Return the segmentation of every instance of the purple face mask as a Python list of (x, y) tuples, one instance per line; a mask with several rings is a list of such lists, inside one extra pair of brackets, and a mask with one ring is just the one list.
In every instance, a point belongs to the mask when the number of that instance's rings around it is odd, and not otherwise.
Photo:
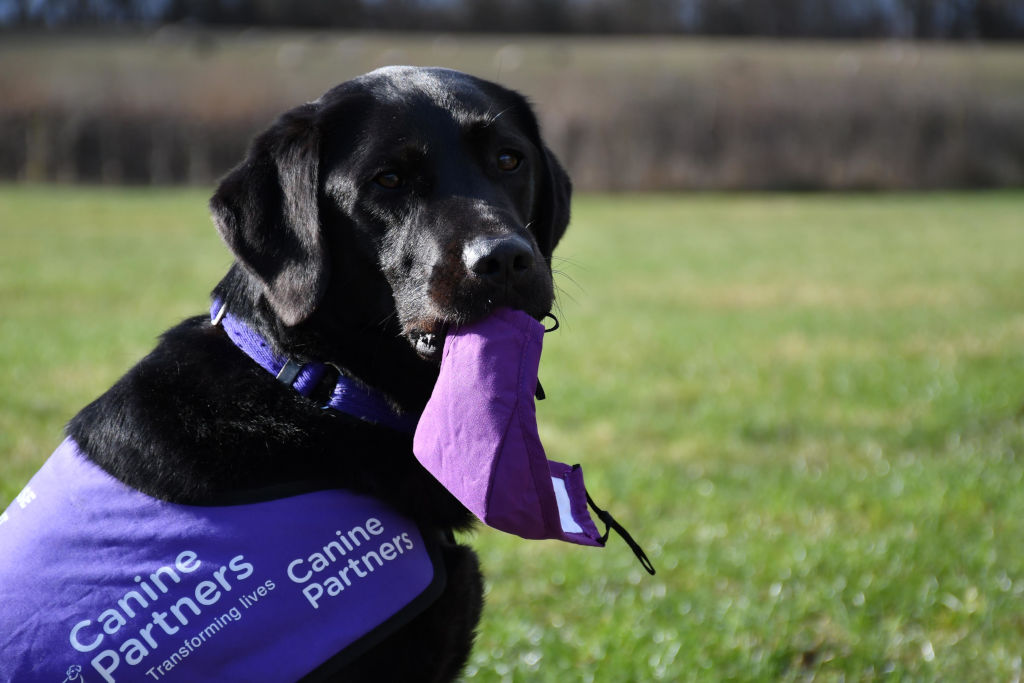
[(414, 453), (419, 460), (451, 493), (488, 526), (529, 539), (557, 539), (584, 545), (604, 546), (609, 532), (600, 535), (588, 511), (588, 502), (602, 521), (622, 535), (650, 574), (655, 572), (643, 551), (609, 514), (595, 506), (585, 490), (581, 467), (548, 460), (538, 436), (534, 400), (544, 327), (524, 312), (502, 308), (484, 320), (450, 332), (446, 340), (438, 379), (415, 432)]

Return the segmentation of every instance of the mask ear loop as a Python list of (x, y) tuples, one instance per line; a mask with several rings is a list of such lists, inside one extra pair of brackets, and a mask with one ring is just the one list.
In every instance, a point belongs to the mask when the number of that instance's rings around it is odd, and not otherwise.
[[(548, 318), (554, 319), (554, 326), (550, 328), (545, 328), (544, 332), (545, 334), (559, 329), (560, 324), (557, 318), (549, 312), (541, 319)], [(535, 392), (535, 398), (538, 400), (543, 400), (547, 397), (538, 379), (537, 386)]]
[(645, 570), (651, 575), (655, 575), (656, 571), (646, 554), (640, 546), (632, 537), (626, 529), (613, 518), (611, 514), (606, 511), (599, 508), (594, 502), (587, 492), (587, 502), (597, 515), (606, 525), (606, 531), (600, 539), (603, 545), (609, 537), (611, 529), (614, 529), (623, 539), (631, 549)]
[(556, 331), (560, 326), (559, 320), (551, 313), (549, 312), (541, 319), (550, 318), (554, 321), (553, 327), (549, 328), (545, 328), (544, 332), (545, 334)]

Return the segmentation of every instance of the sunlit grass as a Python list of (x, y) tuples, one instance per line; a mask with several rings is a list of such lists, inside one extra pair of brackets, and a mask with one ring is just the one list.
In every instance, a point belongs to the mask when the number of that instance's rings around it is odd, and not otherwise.
[(184, 317), (202, 312), (210, 290), (230, 261), (206, 214), (204, 194), (195, 191), (105, 190), (0, 187), (0, 451), (0, 497), (6, 504), (60, 439), (63, 424), (151, 348), (160, 332)]
[(488, 532), (481, 537), (498, 618), (489, 620), (473, 662), (486, 680), (507, 669), (515, 680), (650, 680), (799, 678), (808, 674), (964, 680), (1010, 679), (1019, 672), (1024, 561), (1020, 456), (1024, 443), (1024, 301), (1020, 194), (905, 196), (745, 196), (592, 198), (578, 204), (573, 228), (560, 250), (563, 330), (548, 336), (540, 374), (550, 399), (539, 408), (549, 456), (583, 463), (591, 490), (647, 545), (660, 571), (654, 579), (643, 576), (623, 543), (601, 552), (532, 546)]
[[(969, 195), (583, 197), (576, 202), (574, 223), (557, 257), (561, 330), (546, 337), (540, 375), (549, 398), (538, 406), (542, 436), (552, 459), (583, 463), (590, 491), (643, 543), (659, 571), (649, 578), (617, 538), (604, 550), (525, 541), (484, 529), (474, 536), (488, 579), (488, 606), (467, 676), (471, 680), (563, 681), (839, 679), (1012, 680), (1021, 673), (1024, 601), (1024, 416), (1024, 194)], [(205, 192), (3, 188), (0, 199), (0, 500), (8, 501), (59, 441), (61, 425), (146, 351), (160, 332), (181, 317), (204, 311), (207, 293), (229, 262), (205, 214)]]

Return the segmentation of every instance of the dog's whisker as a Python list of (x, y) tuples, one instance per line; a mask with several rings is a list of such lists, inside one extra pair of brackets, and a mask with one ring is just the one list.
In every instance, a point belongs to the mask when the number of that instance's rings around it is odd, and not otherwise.
[(551, 260), (567, 263), (579, 268), (586, 269), (587, 267), (584, 262), (578, 260), (572, 257), (561, 255), (553, 255)]
[(562, 312), (561, 303), (562, 298), (567, 299), (575, 304), (579, 301), (575, 296), (559, 288), (556, 288), (556, 295), (554, 300), (554, 304), (559, 311)]
[(493, 125), (502, 116), (513, 108), (511, 106), (504, 109), (497, 113), (492, 116), (489, 108), (485, 116), (485, 121), (484, 126), (487, 127)]
[(558, 291), (566, 292), (565, 288), (561, 286), (561, 282), (567, 282), (572, 284), (582, 294), (586, 293), (586, 288), (572, 276), (563, 271), (553, 270), (553, 275), (557, 276), (555, 280), (555, 286)]

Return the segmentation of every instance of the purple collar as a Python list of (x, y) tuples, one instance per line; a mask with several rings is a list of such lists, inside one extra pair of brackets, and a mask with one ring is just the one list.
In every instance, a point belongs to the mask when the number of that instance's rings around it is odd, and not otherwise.
[[(258, 364), (283, 383), (293, 388), (304, 396), (309, 396), (327, 372), (331, 364), (312, 362), (303, 364), (291, 358), (277, 355), (266, 340), (239, 318), (227, 311), (226, 305), (216, 298), (211, 306), (211, 317), (213, 326), (221, 325), (233, 343)], [(378, 393), (345, 376), (339, 371), (338, 379), (331, 392), (330, 398), (324, 409), (332, 409), (372, 423), (376, 423), (394, 430), (410, 433), (415, 431), (419, 416), (410, 414), (400, 414)]]

